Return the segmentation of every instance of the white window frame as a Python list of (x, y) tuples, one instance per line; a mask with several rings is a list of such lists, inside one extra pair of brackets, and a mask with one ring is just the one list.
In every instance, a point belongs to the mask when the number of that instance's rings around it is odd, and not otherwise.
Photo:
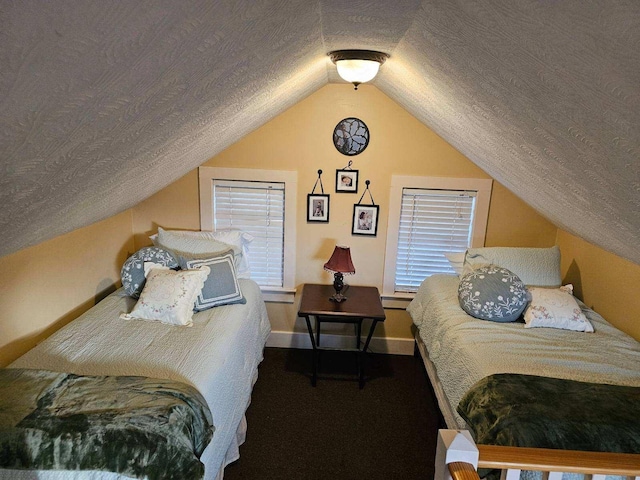
[(241, 168), (209, 167), (199, 167), (200, 215), (200, 227), (202, 231), (213, 231), (213, 180), (222, 180), (250, 181), (269, 182), (279, 182), (285, 184), (285, 206), (283, 268), (283, 287), (261, 287), (264, 299), (269, 302), (293, 303), (296, 290), (295, 285), (296, 263), (296, 229), (297, 207), (297, 171), (265, 170)]
[(471, 247), (480, 247), (484, 246), (493, 179), (487, 179), (445, 177), (427, 177), (392, 175), (388, 221), (382, 296), (384, 308), (399, 308), (404, 309), (415, 296), (412, 292), (395, 292), (396, 261), (398, 244), (398, 227), (400, 223), (400, 219), (403, 191), (406, 188), (477, 191), (474, 221), (472, 222)]

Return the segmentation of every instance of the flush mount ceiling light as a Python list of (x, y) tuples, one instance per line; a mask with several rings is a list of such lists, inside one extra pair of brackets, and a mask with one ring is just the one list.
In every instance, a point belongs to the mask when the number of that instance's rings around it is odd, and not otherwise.
[(354, 84), (356, 91), (359, 84), (372, 80), (378, 72), (380, 66), (385, 62), (389, 55), (381, 52), (366, 50), (337, 50), (328, 54), (332, 61), (336, 65), (339, 76), (349, 82)]

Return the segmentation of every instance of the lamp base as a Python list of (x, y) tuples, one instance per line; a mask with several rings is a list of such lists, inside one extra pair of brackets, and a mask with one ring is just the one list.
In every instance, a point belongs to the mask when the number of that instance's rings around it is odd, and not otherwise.
[(343, 274), (340, 272), (334, 272), (334, 282), (333, 286), (336, 293), (330, 297), (330, 300), (334, 302), (339, 303), (347, 299), (341, 292), (344, 286), (343, 279)]
[(340, 303), (347, 300), (347, 297), (343, 295), (340, 293), (336, 293), (330, 297), (330, 301), (338, 303)]

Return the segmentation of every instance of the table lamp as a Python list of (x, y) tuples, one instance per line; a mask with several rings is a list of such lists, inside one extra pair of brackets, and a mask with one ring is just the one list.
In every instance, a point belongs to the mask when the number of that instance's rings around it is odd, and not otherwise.
[(343, 279), (343, 274), (355, 274), (355, 269), (351, 259), (350, 248), (343, 246), (336, 246), (330, 259), (324, 265), (325, 270), (334, 273), (334, 282), (333, 286), (336, 292), (333, 296), (330, 297), (330, 300), (338, 303), (346, 300), (347, 298), (341, 292), (344, 286)]

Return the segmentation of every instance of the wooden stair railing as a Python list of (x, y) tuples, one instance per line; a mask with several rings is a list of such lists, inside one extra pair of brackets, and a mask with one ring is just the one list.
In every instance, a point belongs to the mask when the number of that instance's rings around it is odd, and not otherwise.
[(489, 468), (530, 470), (548, 472), (556, 472), (579, 473), (594, 475), (614, 475), (630, 477), (640, 477), (640, 455), (599, 452), (593, 452), (515, 447), (507, 447), (488, 445), (478, 445), (479, 453), (478, 468)]
[(479, 480), (479, 476), (474, 466), (468, 463), (464, 462), (452, 462), (447, 465), (452, 479), (455, 480)]
[(603, 480), (605, 475), (625, 476), (628, 480), (640, 480), (640, 455), (597, 452), (592, 452), (482, 445), (476, 446), (467, 431), (441, 430), (438, 437), (438, 447), (436, 455), (436, 467), (435, 480), (479, 480), (476, 468), (502, 469), (502, 480), (519, 480), (521, 470), (542, 471), (544, 480), (560, 480), (563, 473), (581, 473), (592, 480)]

